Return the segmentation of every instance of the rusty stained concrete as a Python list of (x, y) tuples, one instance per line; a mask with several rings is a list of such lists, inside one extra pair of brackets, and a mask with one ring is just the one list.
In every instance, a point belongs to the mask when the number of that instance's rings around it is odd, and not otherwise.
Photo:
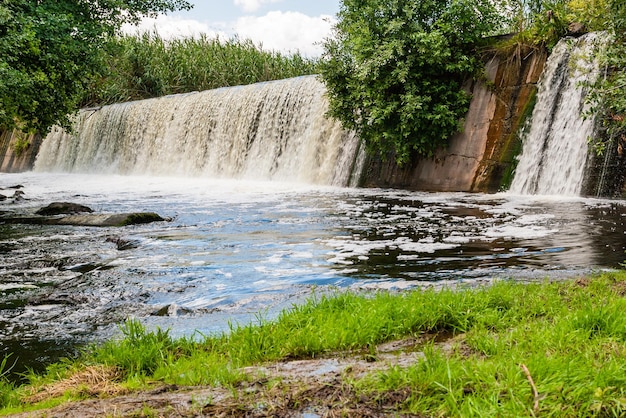
[(547, 58), (547, 51), (520, 47), (508, 54), (494, 54), (486, 62), (485, 80), (476, 81), (471, 88), (473, 97), (465, 121), (463, 131), (453, 136), (447, 149), (441, 150), (432, 158), (416, 159), (402, 167), (398, 167), (391, 157), (385, 162), (376, 159), (369, 159), (363, 178), (363, 187), (387, 187), (426, 191), (496, 192), (500, 189), (502, 181), (514, 158), (516, 149), (519, 149), (517, 133), (528, 105), (532, 98)]
[[(42, 141), (41, 135), (35, 134), (27, 134), (17, 130), (11, 131), (0, 131), (0, 172), (10, 173), (21, 172), (32, 170), (36, 157), (38, 151)], [(27, 141), (29, 145), (22, 151), (19, 154), (15, 152), (17, 141)]]

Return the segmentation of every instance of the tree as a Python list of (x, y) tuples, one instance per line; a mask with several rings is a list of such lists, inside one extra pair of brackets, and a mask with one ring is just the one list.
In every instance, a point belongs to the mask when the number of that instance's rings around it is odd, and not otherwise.
[(75, 111), (83, 89), (89, 80), (100, 68), (100, 52), (106, 41), (118, 31), (123, 23), (136, 23), (143, 16), (154, 16), (162, 12), (192, 8), (191, 4), (184, 0), (0, 0), (0, 128), (9, 129), (17, 127), (26, 130), (35, 130), (45, 134), (54, 124), (69, 126), (69, 115)]
[(463, 88), (463, 83), (483, 67), (475, 51), (483, 41), (484, 35), (492, 33), (498, 24), (498, 14), (491, 0), (343, 0), (335, 29), (335, 35), (324, 43), (325, 50), (320, 73), (329, 93), (329, 115), (340, 120), (345, 127), (355, 131), (366, 144), (370, 151), (380, 153), (384, 158), (392, 152), (400, 164), (407, 162), (413, 153), (426, 156), (432, 155), (437, 148), (445, 145), (452, 134), (460, 129), (460, 123), (468, 108), (470, 96)]
[(587, 116), (592, 117), (598, 115), (601, 129), (591, 141), (592, 145), (599, 154), (603, 153), (606, 147), (613, 141), (617, 141), (617, 148), (621, 157), (626, 146), (626, 5), (623, 0), (607, 0), (608, 11), (604, 10), (602, 17), (606, 20), (603, 29), (609, 33), (611, 41), (604, 52), (602, 58), (605, 71), (602, 77), (600, 77), (591, 85), (591, 89), (587, 99), (591, 109)]

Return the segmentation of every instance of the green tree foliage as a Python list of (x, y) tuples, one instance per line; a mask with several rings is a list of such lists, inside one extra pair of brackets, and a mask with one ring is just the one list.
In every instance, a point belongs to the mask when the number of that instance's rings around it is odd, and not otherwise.
[(178, 0), (0, 0), (0, 128), (9, 129), (16, 127), (26, 130), (45, 132), (54, 124), (69, 125), (68, 115), (73, 113), (88, 81), (101, 67), (100, 52), (107, 39), (114, 35), (123, 23), (136, 22), (143, 16), (153, 16), (159, 13), (179, 9), (188, 9), (192, 7), (187, 1)]
[(616, 8), (623, 3), (619, 0), (550, 0), (546, 1), (524, 0), (506, 0), (508, 5), (505, 9), (511, 11), (509, 17), (512, 23), (510, 32), (519, 34), (515, 40), (538, 45), (544, 45), (551, 49), (561, 38), (569, 34), (569, 25), (573, 23), (581, 24), (585, 31), (596, 31), (613, 30), (616, 26), (614, 21), (617, 17)]
[(604, 65), (604, 73), (591, 86), (587, 101), (592, 105), (586, 116), (591, 117), (599, 116), (600, 130), (595, 137), (589, 139), (591, 144), (597, 154), (603, 154), (607, 146), (612, 143), (617, 145), (618, 153), (622, 155), (626, 146), (626, 5), (623, 0), (604, 0), (602, 13), (596, 12), (600, 24), (599, 28), (608, 32), (611, 37), (611, 41), (601, 57)]
[(324, 43), (325, 51), (320, 71), (327, 88), (330, 102), (329, 115), (340, 120), (345, 127), (355, 131), (365, 142), (369, 150), (380, 153), (384, 158), (392, 152), (399, 163), (406, 163), (412, 154), (431, 155), (438, 148), (445, 145), (452, 134), (460, 128), (460, 122), (467, 111), (470, 97), (463, 87), (463, 83), (483, 67), (475, 51), (486, 35), (492, 33), (500, 20), (493, 3), (487, 0), (343, 0), (335, 29), (335, 36)]

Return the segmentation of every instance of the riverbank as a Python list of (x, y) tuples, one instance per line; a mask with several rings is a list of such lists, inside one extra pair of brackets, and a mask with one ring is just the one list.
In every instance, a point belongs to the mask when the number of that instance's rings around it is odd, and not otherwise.
[(232, 328), (228, 335), (175, 339), (165, 330), (148, 331), (139, 322), (129, 321), (123, 327), (125, 338), (89, 350), (81, 359), (51, 366), (45, 376), (30, 376), (30, 385), (13, 388), (5, 383), (2, 392), (3, 415), (37, 410), (23, 416), (297, 416), (383, 416), (390, 413), (409, 416), (523, 416), (546, 415), (569, 416), (621, 415), (626, 409), (626, 316), (626, 272), (621, 271), (573, 280), (523, 284), (505, 280), (480, 288), (365, 293), (339, 293), (331, 297), (321, 296), (281, 314), (277, 320)]

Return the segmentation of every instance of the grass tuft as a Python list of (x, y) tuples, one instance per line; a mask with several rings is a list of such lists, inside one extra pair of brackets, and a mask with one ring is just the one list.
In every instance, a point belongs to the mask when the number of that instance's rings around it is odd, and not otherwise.
[(61, 397), (68, 393), (72, 393), (78, 397), (97, 397), (118, 395), (128, 392), (118, 383), (121, 378), (121, 374), (118, 369), (101, 365), (82, 368), (64, 379), (40, 386), (32, 386), (30, 395), (23, 400), (28, 403), (35, 403), (50, 399)]
[[(154, 382), (173, 385), (210, 385), (237, 388), (254, 378), (244, 372), (244, 367), (277, 361), (360, 354), (364, 358), (377, 361), (377, 347), (382, 343), (402, 339), (415, 340), (421, 353), (411, 365), (383, 367), (380, 371), (357, 377), (344, 376), (340, 390), (326, 391), (323, 386), (290, 392), (289, 386), (273, 383), (262, 391), (269, 399), (255, 399), (253, 404), (277, 405), (271, 408), (302, 408), (320, 400), (309, 391), (319, 391), (327, 405), (345, 405), (344, 411), (393, 411), (421, 416), (496, 416), (509, 417), (532, 416), (618, 416), (626, 414), (626, 319), (623, 314), (626, 308), (626, 272), (614, 272), (576, 280), (523, 284), (512, 281), (501, 281), (485, 287), (461, 289), (422, 290), (399, 293), (375, 292), (362, 294), (346, 293), (316, 297), (283, 313), (274, 321), (259, 319), (258, 324), (231, 326), (229, 333), (199, 338), (172, 339), (166, 330), (150, 331), (134, 319), (121, 326), (125, 338), (94, 347), (77, 362), (50, 368), (62, 383), (75, 379), (74, 388), (95, 370), (116, 372), (105, 379), (127, 388), (145, 387)], [(246, 413), (248, 400), (244, 392), (240, 401), (232, 403), (233, 413)], [(27, 391), (10, 387), (5, 407)], [(50, 397), (61, 395), (52, 385), (35, 392)], [(276, 403), (276, 391), (287, 391), (291, 402)], [(75, 390), (75, 396), (98, 396)]]

